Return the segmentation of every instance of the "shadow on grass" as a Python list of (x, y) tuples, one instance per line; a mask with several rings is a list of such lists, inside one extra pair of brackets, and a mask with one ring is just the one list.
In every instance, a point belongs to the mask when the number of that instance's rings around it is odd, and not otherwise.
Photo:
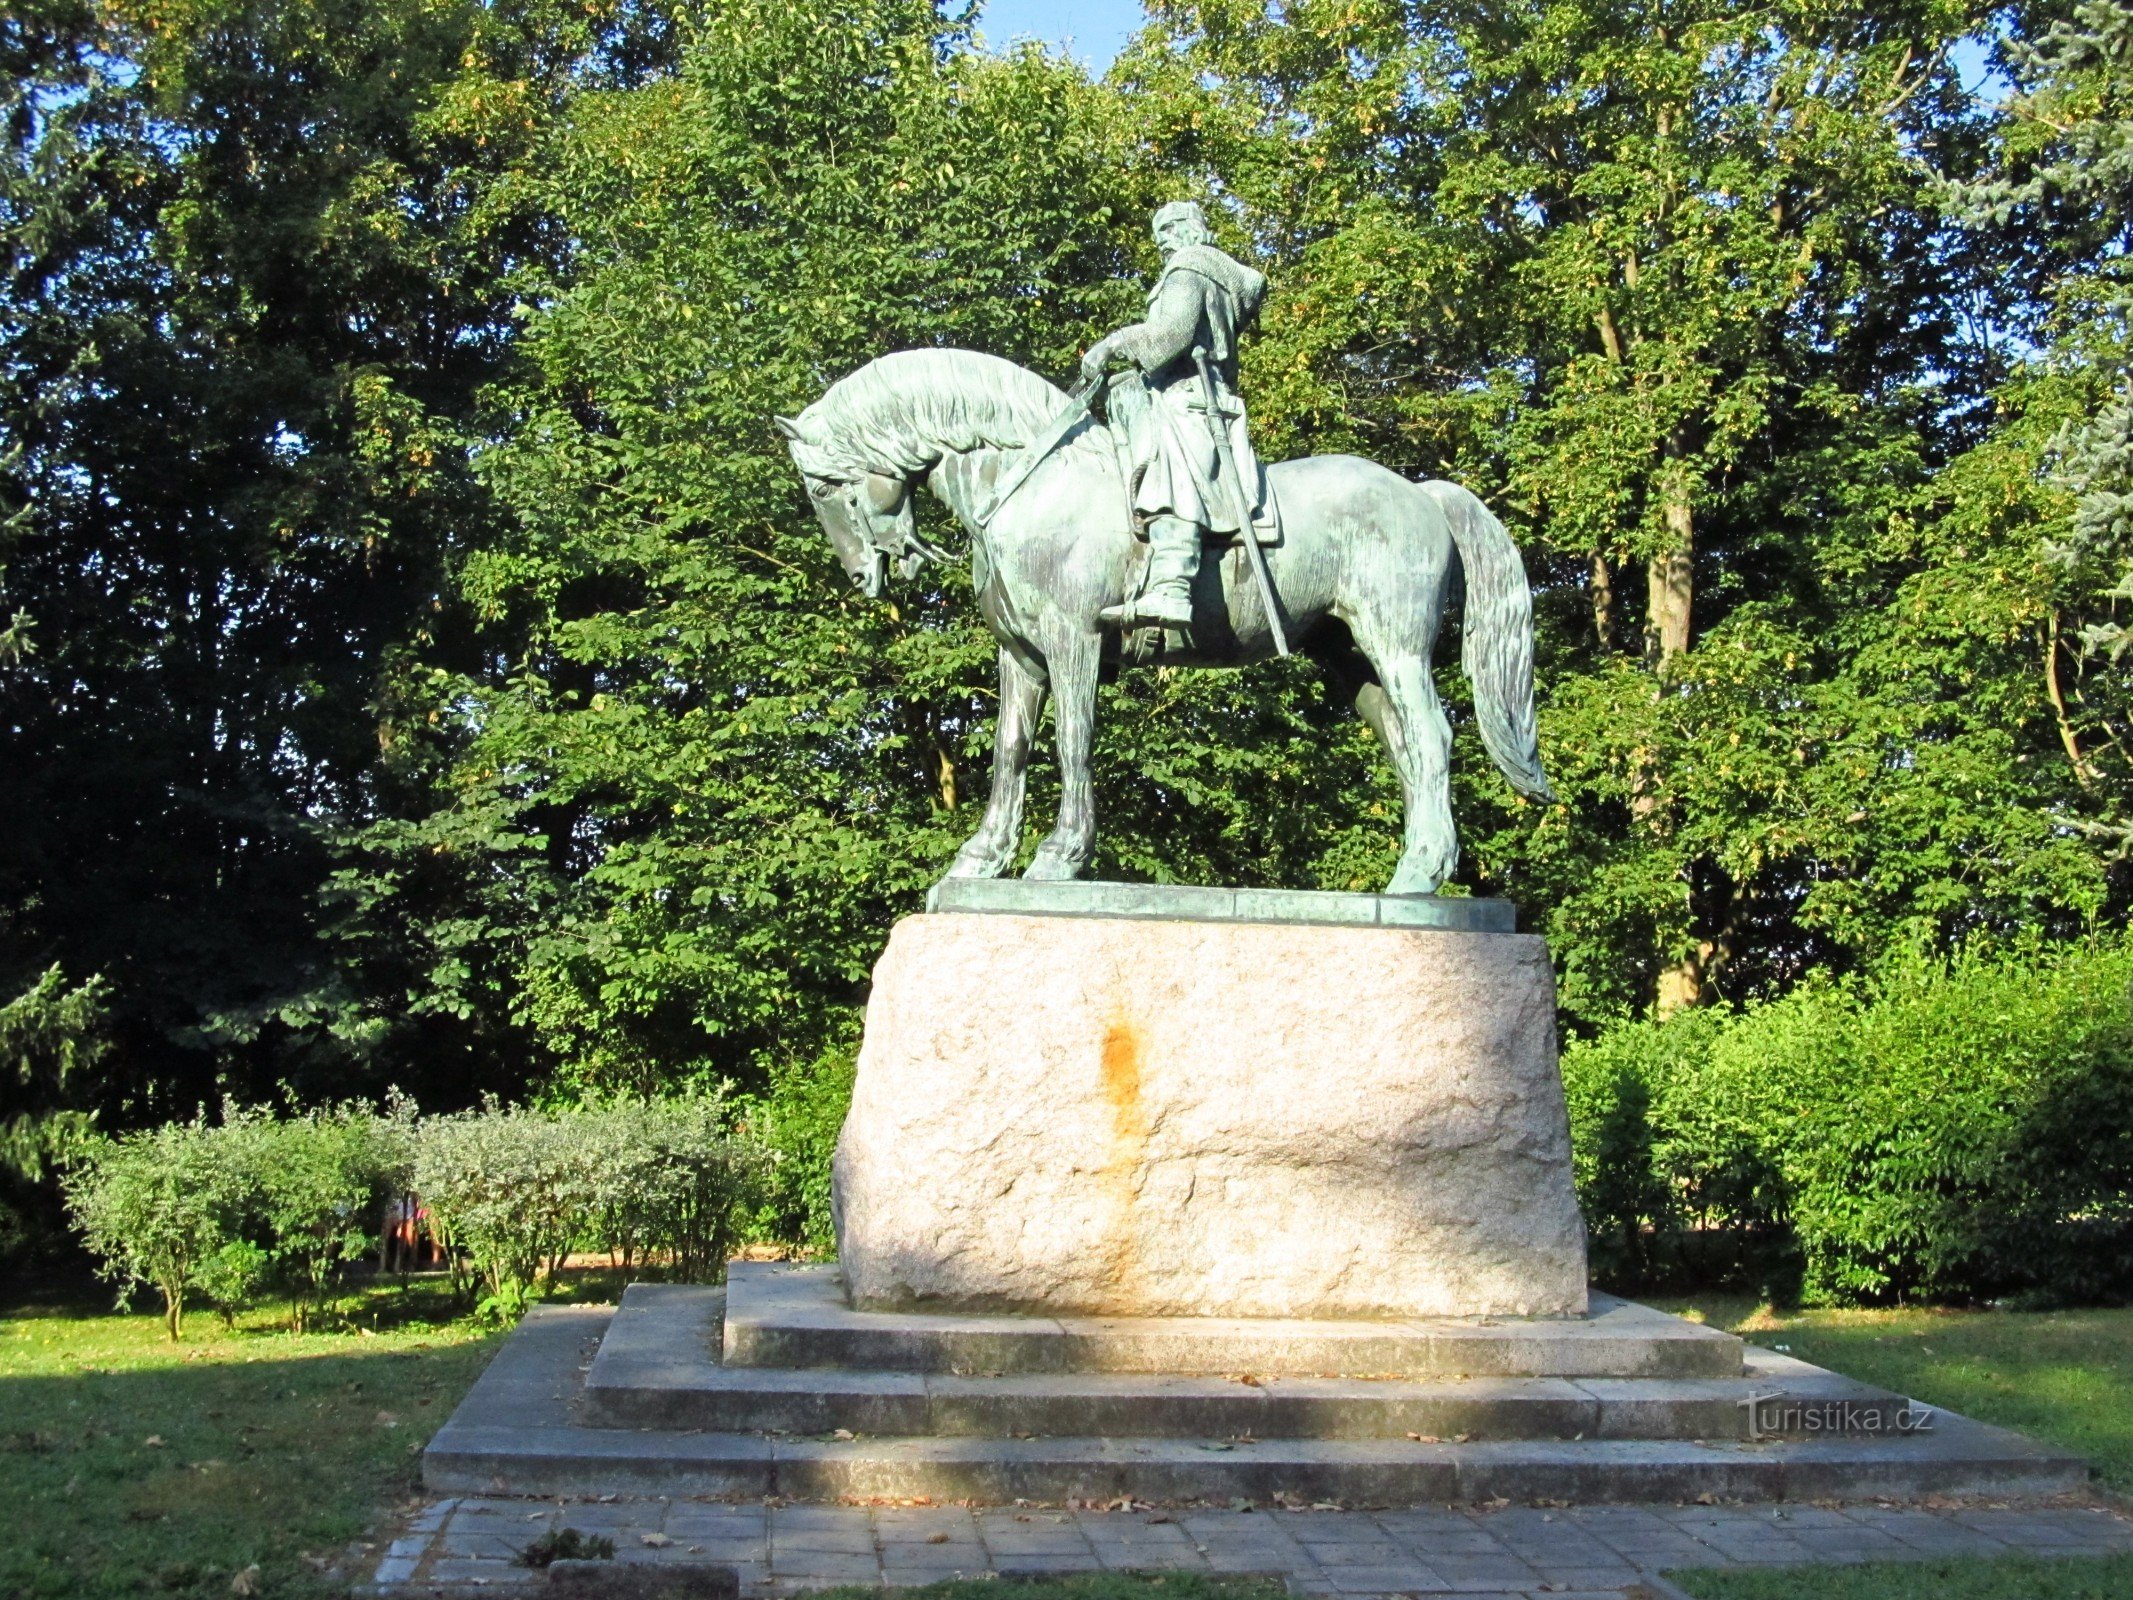
[(159, 1319), (35, 1301), (0, 1320), (0, 1496), (12, 1524), (0, 1545), (0, 1596), (8, 1600), (86, 1600), (139, 1595), (227, 1596), (236, 1575), (257, 1564), (259, 1593), (280, 1596), (347, 1593), (323, 1571), (389, 1506), (417, 1489), (420, 1450), (485, 1363), (495, 1340), (468, 1329), (407, 1320), (380, 1333), (227, 1333), (204, 1321), (196, 1338), (174, 1345), (162, 1338)]

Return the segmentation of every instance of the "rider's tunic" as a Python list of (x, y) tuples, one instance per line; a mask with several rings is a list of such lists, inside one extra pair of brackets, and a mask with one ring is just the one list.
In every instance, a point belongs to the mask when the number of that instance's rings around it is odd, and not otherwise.
[(1263, 275), (1210, 246), (1194, 245), (1175, 251), (1149, 297), (1146, 320), (1121, 331), (1117, 343), (1144, 375), (1147, 403), (1135, 404), (1129, 386), (1114, 392), (1114, 415), (1125, 426), (1136, 471), (1135, 513), (1143, 519), (1169, 514), (1219, 533), (1235, 533), (1240, 527), (1231, 492), (1218, 482), (1219, 458), (1206, 415), (1207, 399), (1193, 355), (1195, 345), (1205, 348), (1222, 392), (1216, 397), (1256, 521), (1269, 521), (1266, 479), (1250, 440), (1245, 412), (1236, 390), (1236, 333), (1255, 316), (1267, 285)]

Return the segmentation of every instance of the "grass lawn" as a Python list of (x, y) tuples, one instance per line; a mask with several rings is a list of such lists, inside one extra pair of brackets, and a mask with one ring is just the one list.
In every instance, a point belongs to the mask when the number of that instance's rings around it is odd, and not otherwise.
[(1915, 1563), (1883, 1563), (1846, 1567), (1704, 1571), (1670, 1574), (1673, 1581), (1700, 1600), (2124, 1600), (2133, 1595), (2133, 1556), (2052, 1560), (1945, 1560)]
[(1702, 1297), (1649, 1302), (1740, 1333), (1749, 1339), (1852, 1377), (2077, 1451), (2094, 1463), (2106, 1488), (2121, 1494), (2133, 1493), (2133, 1309), (2032, 1312), (1912, 1309), (1773, 1312), (1744, 1298)]
[[(1853, 1377), (2080, 1451), (2095, 1464), (2107, 1489), (2133, 1492), (2133, 1309), (2027, 1312), (1913, 1309), (1774, 1312), (1745, 1298), (1706, 1296), (1652, 1302)], [(1703, 1600), (2133, 1600), (2133, 1557), (2060, 1561), (1940, 1561), (1806, 1569), (1708, 1570), (1671, 1575), (1680, 1586)]]
[(10, 1524), (0, 1543), (0, 1600), (83, 1600), (142, 1595), (228, 1597), (237, 1576), (256, 1563), (255, 1593), (274, 1598), (344, 1593), (316, 1570), (415, 1490), (419, 1451), (490, 1356), (496, 1338), (452, 1321), (453, 1310), (434, 1289), (382, 1288), (352, 1297), (348, 1326), (296, 1336), (280, 1330), (267, 1314), (247, 1318), (232, 1332), (210, 1315), (188, 1316), (185, 1341), (169, 1343), (157, 1314), (111, 1315), (108, 1293), (90, 1287), (30, 1296), (0, 1306), (0, 1497)]

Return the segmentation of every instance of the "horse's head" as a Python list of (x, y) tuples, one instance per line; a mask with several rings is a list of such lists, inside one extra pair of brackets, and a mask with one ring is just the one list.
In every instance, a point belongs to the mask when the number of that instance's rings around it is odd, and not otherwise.
[(933, 554), (915, 536), (915, 517), (909, 481), (886, 470), (854, 471), (831, 460), (830, 453), (805, 420), (776, 417), (775, 422), (806, 484), (812, 506), (850, 581), (872, 599), (884, 593), (890, 561), (894, 560), (908, 579), (922, 562)]

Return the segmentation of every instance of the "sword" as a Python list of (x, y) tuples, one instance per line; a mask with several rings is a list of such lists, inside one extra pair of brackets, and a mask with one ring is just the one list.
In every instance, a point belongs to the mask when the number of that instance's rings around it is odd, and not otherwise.
[(1207, 402), (1207, 415), (1223, 475), (1235, 502), (1241, 535), (1278, 655), (1286, 658), (1290, 652), (1263, 551), (1259, 543), (1227, 426), (1219, 404), (1220, 391), (1205, 345), (1195, 345), (1193, 352)]
[(1089, 410), (1094, 395), (1102, 380), (1099, 374), (1093, 377), (1085, 376), (1069, 394), (1067, 404), (1045, 430), (1028, 443), (1003, 482), (997, 486), (991, 505), (977, 520), (981, 527), (986, 526), (1034, 471), (1051, 455)]

